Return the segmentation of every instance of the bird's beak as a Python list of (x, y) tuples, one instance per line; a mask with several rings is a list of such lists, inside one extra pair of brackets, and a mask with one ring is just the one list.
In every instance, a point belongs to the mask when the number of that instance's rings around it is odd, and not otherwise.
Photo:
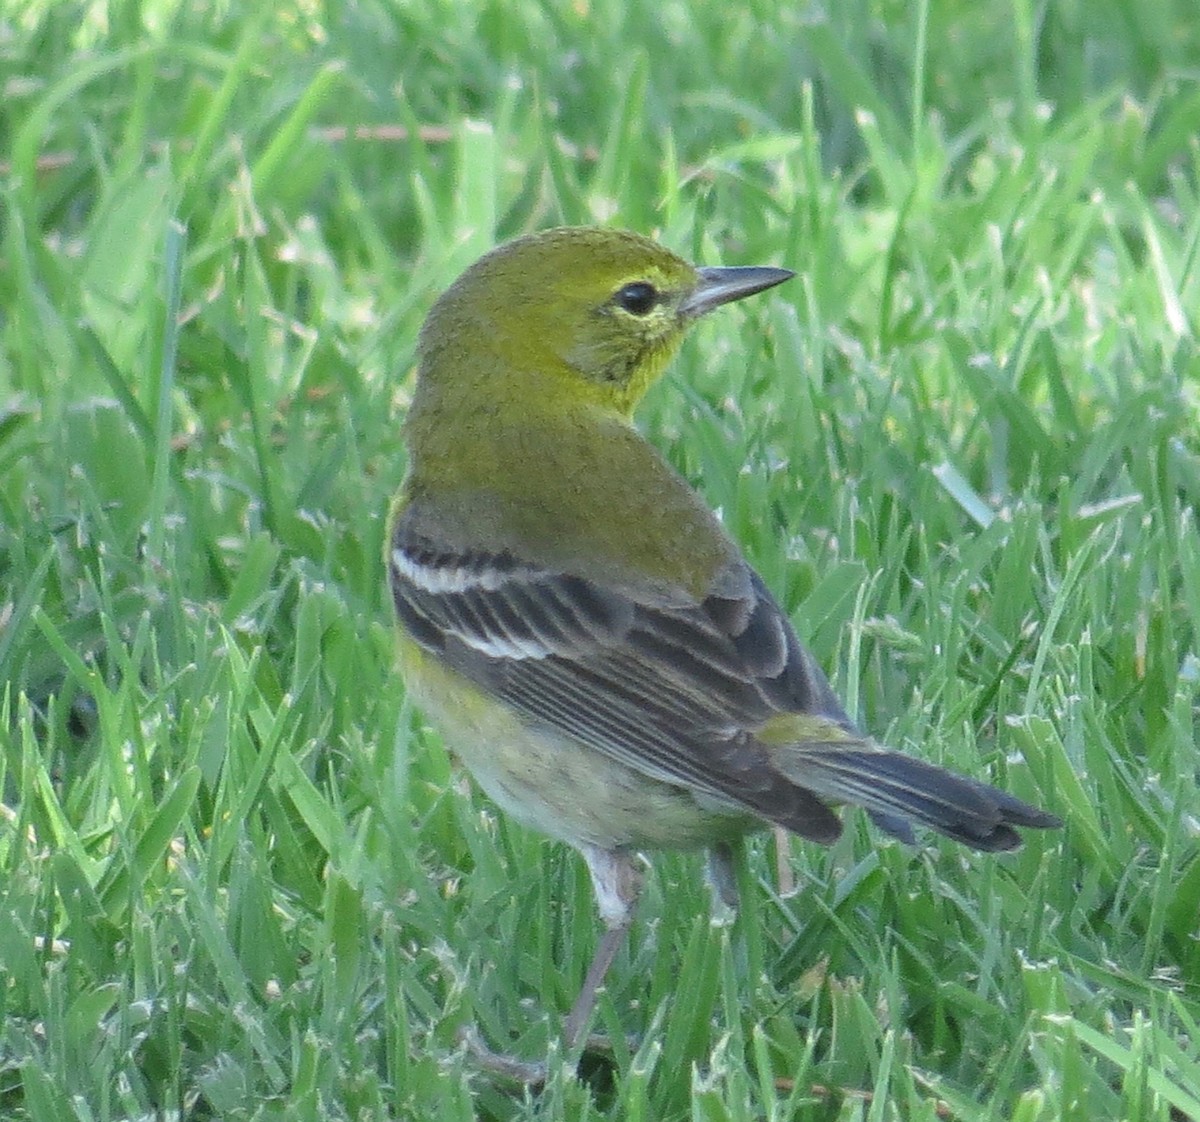
[(698, 284), (680, 305), (680, 315), (691, 318), (698, 317), (721, 305), (759, 292), (779, 284), (794, 276), (793, 272), (784, 268), (751, 266), (747, 267), (697, 267)]

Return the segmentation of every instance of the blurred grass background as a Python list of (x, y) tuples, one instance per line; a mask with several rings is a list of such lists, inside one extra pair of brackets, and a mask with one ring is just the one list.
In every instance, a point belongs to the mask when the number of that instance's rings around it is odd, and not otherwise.
[[(239, 4), (4, 2), (0, 23), (0, 1116), (15, 1119), (506, 1119), (1171, 1120), (1200, 1117), (1198, 824), (1200, 311), (1200, 26), (1191, 0), (950, 0), (624, 5), (616, 0)], [(994, 781), (1064, 814), (1068, 828), (1001, 859), (887, 841), (858, 820), (831, 851), (791, 844), (795, 891), (779, 894), (771, 842), (752, 846), (744, 911), (733, 929), (713, 928), (696, 858), (661, 855), (599, 1016), (616, 1053), (573, 1074), (555, 1038), (599, 932), (585, 873), (575, 856), (504, 821), (465, 784), (395, 676), (380, 547), (387, 504), (405, 469), (399, 435), (420, 319), (455, 274), (498, 239), (578, 221), (630, 226), (703, 263), (787, 264), (796, 282), (703, 324), (641, 415), (645, 430), (721, 512), (863, 724), (894, 745)], [(533, 1095), (473, 1071), (456, 1040), (473, 1023), (496, 1046), (551, 1064), (547, 1088)]]

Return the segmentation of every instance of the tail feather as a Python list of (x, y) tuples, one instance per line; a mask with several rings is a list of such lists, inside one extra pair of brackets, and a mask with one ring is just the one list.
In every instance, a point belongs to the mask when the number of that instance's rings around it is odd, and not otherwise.
[(914, 841), (910, 821), (920, 823), (979, 850), (1000, 851), (1018, 847), (1022, 841), (1015, 827), (1056, 828), (1062, 820), (998, 789), (912, 757), (863, 743), (815, 745), (810, 742), (776, 754), (774, 764), (790, 781), (829, 801), (862, 806), (881, 828), (907, 842)]

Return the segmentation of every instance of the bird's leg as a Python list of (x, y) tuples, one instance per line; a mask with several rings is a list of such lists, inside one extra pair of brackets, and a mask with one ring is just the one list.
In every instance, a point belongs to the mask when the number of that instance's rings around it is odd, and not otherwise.
[(628, 933), (629, 921), (620, 925), (606, 930), (598, 946), (578, 995), (564, 1023), (564, 1039), (569, 1050), (575, 1047), (593, 1012), (602, 983)]
[(568, 1049), (573, 1049), (578, 1043), (595, 1007), (600, 988), (612, 963), (626, 938), (632, 921), (633, 909), (640, 890), (641, 877), (629, 852), (582, 845), (580, 849), (591, 874), (599, 912), (606, 929), (589, 966), (581, 989), (564, 1023), (564, 1037)]
[(734, 922), (739, 904), (739, 893), (734, 862), (734, 850), (728, 842), (719, 842), (710, 847), (707, 852), (706, 878), (712, 893), (712, 917), (715, 922), (725, 925)]
[[(622, 850), (607, 850), (590, 846), (579, 846), (591, 875), (600, 914), (606, 928), (588, 969), (581, 989), (564, 1023), (563, 1035), (568, 1050), (572, 1050), (578, 1045), (594, 1010), (603, 981), (627, 934), (632, 920), (633, 908), (640, 890), (641, 878), (630, 852)], [(546, 1062), (527, 1062), (492, 1050), (483, 1041), (473, 1026), (459, 1035), (474, 1062), (481, 1068), (503, 1077), (532, 1086), (545, 1084), (548, 1069)]]

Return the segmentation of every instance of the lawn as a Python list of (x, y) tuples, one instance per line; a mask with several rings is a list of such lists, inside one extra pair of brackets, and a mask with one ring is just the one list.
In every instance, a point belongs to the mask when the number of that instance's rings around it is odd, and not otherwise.
[[(0, 20), (0, 1117), (13, 1120), (488, 1119), (1153, 1122), (1200, 1119), (1200, 344), (1200, 29), (1192, 0), (845, 0), (839, 3), (401, 0), (263, 5), (3, 0)], [(388, 503), (406, 468), (401, 434), (421, 318), (458, 271), (500, 240), (549, 225), (595, 222), (633, 228), (704, 264), (785, 264), (798, 278), (703, 322), (639, 415), (643, 430), (719, 511), (863, 726), (891, 745), (998, 784), (1066, 819), (1012, 855), (984, 856), (929, 836), (907, 848), (852, 813), (836, 846), (756, 838), (738, 867), (744, 905), (733, 925), (714, 924), (697, 855), (655, 854), (628, 951), (618, 958), (597, 1016), (612, 1055), (564, 1056), (557, 1033), (601, 930), (581, 860), (505, 819), (469, 784), (396, 675), (381, 546)], [(545, 1087), (530, 1090), (477, 1070), (459, 1040), (471, 1025), (493, 1046), (549, 1065)]]

